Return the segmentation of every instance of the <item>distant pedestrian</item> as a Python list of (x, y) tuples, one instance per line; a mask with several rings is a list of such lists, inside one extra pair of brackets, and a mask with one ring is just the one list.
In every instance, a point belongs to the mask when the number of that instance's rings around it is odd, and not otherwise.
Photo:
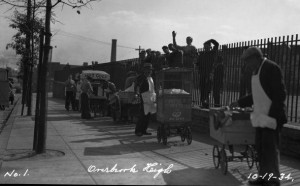
[(90, 82), (92, 80), (88, 75), (87, 77), (83, 77), (83, 81), (81, 87), (82, 92), (81, 95), (81, 118), (84, 119), (91, 119), (91, 115), (90, 102), (89, 98), (92, 93), (93, 93), (93, 89)]
[(69, 107), (71, 103), (72, 109), (73, 110), (75, 110), (74, 106), (75, 106), (74, 102), (74, 98), (76, 90), (76, 86), (75, 82), (72, 78), (72, 75), (69, 75), (68, 80), (65, 81), (65, 108), (68, 112), (69, 111)]
[(82, 80), (79, 76), (79, 78), (76, 84), (76, 89), (75, 104), (75, 109), (76, 111), (80, 111), (81, 109), (81, 95), (82, 91), (81, 88), (82, 84)]

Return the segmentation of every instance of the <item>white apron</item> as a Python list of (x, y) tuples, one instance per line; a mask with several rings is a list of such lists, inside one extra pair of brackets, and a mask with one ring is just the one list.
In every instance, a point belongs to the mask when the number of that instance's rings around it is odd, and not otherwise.
[(266, 60), (266, 58), (265, 58), (260, 66), (257, 74), (256, 75), (252, 75), (252, 81), (251, 79), (252, 86), (252, 90), (254, 110), (251, 114), (251, 122), (254, 128), (255, 127), (259, 127), (263, 128), (267, 127), (275, 130), (277, 125), (277, 121), (273, 118), (268, 116), (268, 115), (270, 108), (272, 102), (263, 89), (260, 82), (259, 77), (261, 69), (263, 65)]
[(149, 85), (149, 89), (148, 91), (141, 94), (144, 104), (143, 103), (144, 109), (144, 114), (147, 115), (148, 113), (152, 114), (156, 113), (156, 94), (154, 90), (154, 83), (152, 78), (151, 77), (147, 77), (147, 78)]

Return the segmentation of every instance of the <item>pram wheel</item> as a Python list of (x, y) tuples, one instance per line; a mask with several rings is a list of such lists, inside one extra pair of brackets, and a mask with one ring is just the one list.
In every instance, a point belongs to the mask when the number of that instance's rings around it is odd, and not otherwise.
[(220, 164), (220, 154), (219, 149), (217, 145), (214, 145), (213, 150), (213, 162), (216, 169), (218, 169)]
[(220, 161), (221, 169), (224, 175), (225, 175), (227, 174), (228, 164), (226, 152), (224, 146), (221, 150), (220, 155)]
[(255, 158), (255, 154), (254, 149), (250, 146), (248, 146), (247, 149), (247, 153), (246, 158), (249, 169), (251, 169), (253, 167)]
[(185, 137), (184, 134), (181, 134), (181, 141), (184, 142), (185, 141)]
[(164, 136), (163, 139), (163, 144), (166, 145), (167, 145), (167, 136)]

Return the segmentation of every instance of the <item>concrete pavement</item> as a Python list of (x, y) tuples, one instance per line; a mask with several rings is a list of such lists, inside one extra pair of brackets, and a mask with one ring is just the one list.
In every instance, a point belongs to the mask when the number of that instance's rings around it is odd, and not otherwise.
[[(152, 136), (146, 136), (138, 137), (134, 135), (134, 124), (118, 122), (114, 123), (110, 117), (98, 117), (92, 120), (84, 120), (80, 118), (80, 113), (71, 111), (67, 112), (64, 108), (64, 100), (49, 98), (48, 102), (47, 137), (46, 145), (47, 149), (45, 154), (36, 155), (31, 151), (33, 142), (34, 117), (21, 116), (21, 104), (17, 104), (10, 117), (6, 126), (0, 135), (0, 154), (1, 158), (0, 169), (0, 183), (34, 184), (86, 184), (109, 185), (114, 184), (131, 185), (135, 184), (140, 185), (247, 185), (247, 177), (252, 173), (256, 172), (255, 168), (249, 170), (246, 161), (228, 162), (228, 175), (223, 175), (220, 169), (215, 169), (212, 160), (212, 145), (217, 143), (207, 135), (193, 130), (193, 141), (191, 145), (181, 141), (179, 136), (169, 137), (167, 145), (158, 144), (156, 138), (156, 123), (151, 123), (149, 132), (152, 132)], [(300, 184), (300, 161), (282, 155), (281, 164), (281, 172), (292, 177), (294, 181), (285, 179), (281, 182), (284, 186)]]

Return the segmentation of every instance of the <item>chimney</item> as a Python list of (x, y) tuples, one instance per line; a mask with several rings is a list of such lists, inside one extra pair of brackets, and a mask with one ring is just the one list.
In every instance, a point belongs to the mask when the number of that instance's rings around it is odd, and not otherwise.
[(117, 40), (116, 39), (112, 39), (112, 43), (111, 54), (111, 62), (115, 62), (116, 60), (116, 52)]

